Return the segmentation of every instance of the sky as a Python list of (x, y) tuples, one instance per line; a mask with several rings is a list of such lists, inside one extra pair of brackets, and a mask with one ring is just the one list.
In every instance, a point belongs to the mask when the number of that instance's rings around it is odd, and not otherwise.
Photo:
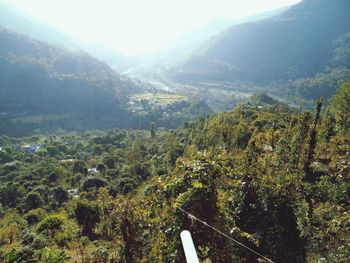
[(83, 42), (104, 45), (129, 55), (143, 55), (159, 51), (181, 35), (192, 30), (204, 25), (214, 18), (221, 17), (236, 19), (275, 9), (284, 6), (294, 4), (301, 0), (4, 0), (36, 18), (45, 22)]

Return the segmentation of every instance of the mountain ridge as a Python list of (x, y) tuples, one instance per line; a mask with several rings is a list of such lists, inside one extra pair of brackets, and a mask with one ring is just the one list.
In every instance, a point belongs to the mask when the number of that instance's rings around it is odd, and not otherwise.
[[(347, 14), (350, 10), (350, 2), (343, 0), (332, 1), (324, 0), (310, 0), (300, 2), (277, 16), (263, 20), (234, 26), (226, 30), (213, 39), (210, 43), (201, 48), (189, 59), (180, 64), (179, 70), (173, 69), (175, 73), (171, 75), (180, 80), (192, 79), (229, 81), (234, 80), (253, 82), (265, 85), (275, 81), (285, 81), (313, 76), (324, 71), (329, 67), (334, 51), (333, 46), (340, 37), (350, 32), (350, 18)], [(338, 65), (332, 65), (334, 69)]]
[[(16, 125), (26, 129), (25, 124), (31, 119), (43, 114), (55, 116), (48, 120), (53, 126), (62, 128), (95, 127), (128, 126), (132, 118), (123, 105), (127, 102), (125, 97), (132, 93), (140, 92), (143, 88), (141, 84), (117, 73), (102, 62), (85, 53), (75, 53), (62, 48), (47, 44), (9, 30), (0, 28), (0, 69), (2, 73), (0, 79), (0, 99), (1, 103), (0, 110), (3, 121), (7, 125), (0, 125), (5, 130), (16, 130)], [(9, 121), (12, 120), (24, 120), (17, 122)], [(58, 122), (56, 116), (62, 117)], [(28, 130), (34, 128), (27, 125)], [(130, 121), (126, 117), (130, 116)]]

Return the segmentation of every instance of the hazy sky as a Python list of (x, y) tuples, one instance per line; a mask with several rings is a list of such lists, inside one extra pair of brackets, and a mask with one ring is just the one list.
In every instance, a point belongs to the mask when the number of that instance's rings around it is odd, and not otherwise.
[(183, 33), (205, 24), (215, 17), (239, 18), (274, 9), (299, 2), (301, 0), (5, 0), (37, 18), (46, 22), (84, 42), (100, 43), (132, 55), (149, 53), (157, 51)]

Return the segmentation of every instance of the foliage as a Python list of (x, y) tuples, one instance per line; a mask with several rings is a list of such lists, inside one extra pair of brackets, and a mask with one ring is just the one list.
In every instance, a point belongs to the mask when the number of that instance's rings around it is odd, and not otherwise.
[(100, 219), (100, 213), (97, 205), (98, 204), (93, 202), (85, 200), (81, 200), (77, 201), (76, 206), (74, 210), (76, 219), (79, 224), (82, 225), (83, 229), (83, 234), (89, 237), (93, 237), (93, 229)]
[(37, 253), (36, 253), (39, 259), (38, 262), (41, 263), (63, 263), (67, 262), (65, 254), (63, 250), (52, 248), (45, 247), (45, 248)]
[[(209, 225), (275, 262), (349, 262), (349, 240), (350, 146), (348, 119), (349, 114), (346, 101), (348, 83), (344, 83), (326, 108), (322, 111), (322, 99), (316, 102), (314, 111), (298, 111), (258, 93), (249, 102), (240, 105), (231, 111), (200, 119), (177, 130), (159, 130), (151, 137), (151, 131), (128, 131), (124, 130), (94, 131), (83, 133), (61, 133), (24, 138), (0, 137), (1, 142), (13, 161), (0, 165), (0, 199), (2, 210), (0, 220), (0, 260), (7, 262), (64, 262), (70, 261), (99, 262), (181, 262), (185, 260), (179, 236), (183, 229), (191, 230), (201, 262), (261, 262), (262, 258), (213, 230)], [(43, 153), (27, 153), (17, 145), (41, 142)], [(60, 154), (52, 155), (44, 150), (50, 146), (60, 147)]]
[(342, 84), (334, 96), (332, 97), (330, 109), (333, 113), (340, 129), (344, 129), (346, 130), (350, 128), (350, 81), (347, 81)]
[(30, 192), (25, 198), (25, 202), (28, 209), (29, 210), (38, 208), (43, 205), (43, 201), (40, 194), (37, 192)]

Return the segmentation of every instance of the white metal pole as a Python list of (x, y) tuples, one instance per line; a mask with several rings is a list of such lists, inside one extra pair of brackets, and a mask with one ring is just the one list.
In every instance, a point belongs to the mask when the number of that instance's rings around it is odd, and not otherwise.
[(183, 230), (180, 235), (183, 247), (184, 250), (187, 263), (199, 263), (199, 260), (196, 251), (191, 235), (189, 231), (185, 230)]

